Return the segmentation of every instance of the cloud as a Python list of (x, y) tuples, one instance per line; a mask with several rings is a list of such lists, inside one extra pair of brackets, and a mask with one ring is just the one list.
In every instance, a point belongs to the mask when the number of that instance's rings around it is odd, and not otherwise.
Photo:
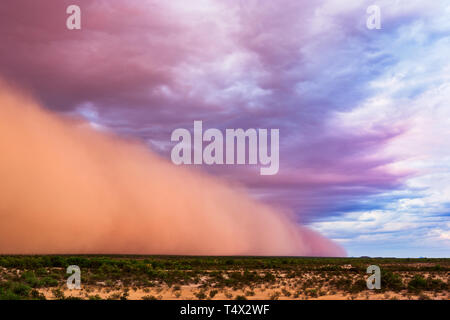
[(305, 227), (296, 224), (288, 214), (252, 200), (243, 190), (233, 190), (232, 186), (206, 175), (176, 167), (147, 150), (141, 144), (93, 129), (84, 122), (60, 118), (42, 110), (32, 101), (2, 86), (0, 90), (0, 174), (2, 178), (0, 210), (0, 254), (68, 253), (186, 254), (207, 255), (299, 255), (338, 256), (346, 254), (340, 247)]
[[(350, 112), (339, 112), (334, 120), (335, 123), (358, 132), (397, 127), (404, 128), (403, 133), (388, 141), (380, 151), (378, 157), (393, 158), (397, 160), (387, 165), (395, 172), (410, 172), (401, 191), (390, 192), (393, 196), (383, 207), (366, 209), (344, 214), (335, 225), (326, 221), (317, 222), (316, 229), (333, 238), (341, 237), (341, 243), (348, 243), (347, 247), (349, 251), (362, 253), (364, 245), (374, 251), (390, 252), (403, 256), (448, 256), (450, 244), (446, 238), (448, 227), (447, 221), (449, 192), (448, 188), (449, 170), (449, 140), (445, 137), (450, 137), (448, 100), (450, 96), (448, 72), (450, 65), (445, 57), (450, 49), (450, 39), (444, 32), (449, 29), (448, 23), (426, 23), (419, 19), (415, 19), (395, 30), (390, 36), (384, 36), (382, 43), (390, 44), (382, 47), (383, 55), (390, 56), (392, 61), (396, 61), (389, 70), (372, 79), (369, 84), (375, 89), (375, 93)], [(362, 218), (367, 215), (375, 217), (369, 221)], [(415, 48), (412, 56), (406, 49)], [(374, 203), (383, 203), (375, 198)]]
[[(0, 4), (0, 10), (5, 18), (0, 21), (0, 32), (5, 50), (0, 50), (0, 75), (32, 92), (49, 109), (65, 114), (80, 114), (94, 126), (123, 136), (141, 139), (152, 149), (168, 159), (171, 147), (170, 134), (175, 128), (192, 128), (193, 120), (202, 120), (206, 128), (279, 128), (281, 137), (280, 172), (274, 177), (261, 177), (254, 167), (206, 167), (201, 170), (249, 188), (253, 197), (276, 206), (293, 210), (297, 221), (307, 223), (340, 217), (345, 220), (348, 214), (379, 210), (393, 210), (401, 197), (422, 199), (424, 189), (433, 190), (433, 204), (428, 200), (423, 208), (441, 207), (447, 193), (439, 193), (434, 185), (446, 185), (438, 176), (445, 170), (429, 175), (418, 169), (422, 166), (444, 166), (446, 142), (435, 146), (439, 136), (446, 132), (445, 107), (440, 108), (440, 115), (431, 119), (423, 105), (442, 94), (434, 91), (448, 81), (448, 57), (449, 5), (444, 1), (405, 0), (353, 1), (315, 1), (303, 2), (291, 0), (269, 1), (232, 1), (204, 0), (195, 2), (138, 0), (110, 2), (106, 0), (50, 1), (19, 0)], [(76, 2), (82, 9), (82, 31), (65, 30), (65, 7)], [(366, 29), (366, 7), (372, 4), (380, 5), (382, 15), (382, 30)]]

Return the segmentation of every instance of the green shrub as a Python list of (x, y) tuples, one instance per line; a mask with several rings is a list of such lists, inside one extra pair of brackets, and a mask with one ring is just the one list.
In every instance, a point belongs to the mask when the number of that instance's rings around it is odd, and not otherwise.
[(28, 297), (31, 292), (32, 288), (25, 284), (21, 283), (13, 282), (10, 287), (12, 292), (17, 295), (23, 297)]
[(357, 293), (365, 290), (367, 287), (366, 281), (360, 279), (353, 282), (353, 283), (350, 289), (350, 292), (353, 293)]
[(62, 289), (56, 288), (58, 289), (54, 289), (52, 290), (53, 296), (56, 298), (54, 299), (63, 300), (65, 299), (65, 295), (64, 294), (61, 290)]
[(41, 293), (35, 289), (34, 289), (30, 291), (32, 292), (31, 293), (30, 295), (31, 299), (36, 300), (46, 300), (45, 296)]
[(421, 292), (422, 290), (431, 291), (437, 291), (448, 290), (448, 286), (446, 283), (439, 279), (434, 279), (430, 277), (429, 277), (425, 279), (423, 276), (419, 275), (415, 275), (414, 278), (409, 281), (408, 286), (408, 290), (414, 292)]
[(254, 296), (255, 294), (255, 292), (253, 291), (246, 291), (245, 295), (246, 293), (246, 296)]
[(278, 299), (280, 296), (280, 292), (275, 292), (270, 296), (270, 300), (278, 300)]
[(286, 297), (290, 297), (291, 295), (291, 291), (290, 293), (287, 289), (283, 288), (282, 291), (282, 292)]
[(206, 295), (204, 291), (203, 290), (201, 291), (193, 294), (200, 300), (204, 300), (206, 299)]
[(388, 271), (386, 272), (382, 272), (381, 277), (381, 289), (384, 291), (388, 290), (395, 291), (399, 291), (403, 289), (404, 289), (404, 285), (400, 275)]
[(211, 290), (209, 293), (209, 297), (211, 298), (215, 298), (214, 297), (218, 292), (218, 290)]
[(54, 287), (58, 286), (58, 281), (53, 278), (49, 277), (44, 277), (40, 282), (40, 287)]

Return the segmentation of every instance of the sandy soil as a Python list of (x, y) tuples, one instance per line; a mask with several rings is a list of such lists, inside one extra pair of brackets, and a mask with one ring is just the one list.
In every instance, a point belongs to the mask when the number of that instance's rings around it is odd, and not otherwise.
[[(295, 294), (295, 290), (291, 288), (266, 288), (262, 288), (249, 288), (242, 290), (233, 290), (229, 288), (221, 289), (214, 289), (218, 291), (212, 299), (209, 295), (210, 290), (203, 290), (206, 297), (201, 299), (220, 300), (228, 300), (235, 299), (239, 296), (244, 296), (249, 300), (271, 300), (275, 299), (282, 300), (391, 300), (416, 300), (425, 294), (429, 299), (448, 300), (450, 296), (448, 292), (439, 293), (429, 292), (422, 292), (420, 296), (409, 293), (405, 290), (400, 292), (387, 292), (379, 293), (376, 291), (366, 290), (356, 294), (351, 294), (344, 292), (321, 292), (319, 296), (315, 297), (308, 296), (304, 294)], [(85, 299), (97, 296), (103, 299), (120, 299), (126, 291), (128, 293), (126, 298), (130, 300), (152, 299), (163, 300), (199, 300), (198, 292), (202, 292), (197, 285), (190, 285), (188, 286), (180, 286), (179, 290), (175, 290), (166, 286), (157, 288), (134, 289), (125, 287), (112, 289), (99, 286), (82, 286), (81, 290), (70, 290), (65, 287), (60, 288), (65, 297), (77, 297)], [(55, 299), (54, 289), (46, 289), (40, 289), (47, 299)], [(289, 296), (285, 294), (287, 292)]]

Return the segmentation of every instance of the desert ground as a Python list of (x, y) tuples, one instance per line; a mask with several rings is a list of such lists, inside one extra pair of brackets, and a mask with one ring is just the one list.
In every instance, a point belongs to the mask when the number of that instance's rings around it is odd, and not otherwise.
[[(342, 258), (252, 257), (185, 257), (163, 256), (0, 256), (0, 299), (6, 300), (27, 299), (140, 300), (208, 300), (268, 300), (284, 299), (307, 300), (373, 300), (428, 299), (449, 300), (450, 259)], [(369, 290), (366, 285), (366, 280), (370, 275), (365, 272), (369, 265), (378, 265), (381, 270), (381, 290)], [(81, 271), (81, 289), (70, 290), (67, 285), (67, 278), (71, 275), (66, 273), (66, 268), (70, 265), (78, 265)]]

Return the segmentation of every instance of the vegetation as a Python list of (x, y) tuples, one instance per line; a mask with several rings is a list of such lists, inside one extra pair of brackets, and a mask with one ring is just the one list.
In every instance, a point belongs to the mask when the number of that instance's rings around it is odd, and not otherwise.
[(141, 291), (146, 292), (139, 299), (160, 299), (162, 289), (169, 291), (173, 298), (183, 298), (183, 287), (192, 286), (199, 289), (192, 293), (193, 299), (241, 299), (254, 298), (266, 291), (269, 299), (286, 299), (315, 298), (340, 292), (352, 298), (369, 294), (366, 285), (366, 270), (369, 265), (379, 265), (382, 271), (381, 281), (382, 291), (391, 298), (388, 292), (398, 293), (408, 297), (412, 295), (416, 298), (433, 297), (445, 295), (449, 291), (448, 276), (450, 269), (450, 259), (343, 258), (249, 257), (190, 257), (168, 256), (54, 256), (0, 256), (0, 299), (71, 299), (64, 290), (67, 278), (66, 269), (69, 265), (78, 265), (81, 269), (82, 284), (88, 288), (101, 288), (108, 296), (101, 296), (96, 292), (86, 292), (83, 298), (92, 300), (107, 299), (130, 299), (130, 293)]

